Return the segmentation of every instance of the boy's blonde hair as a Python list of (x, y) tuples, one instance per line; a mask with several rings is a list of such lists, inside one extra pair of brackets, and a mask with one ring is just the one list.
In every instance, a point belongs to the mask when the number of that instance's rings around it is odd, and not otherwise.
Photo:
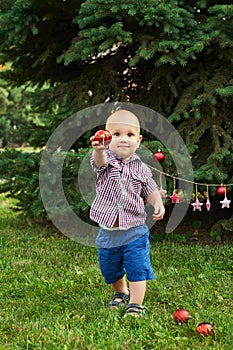
[(114, 112), (107, 118), (106, 125), (106, 129), (108, 129), (108, 125), (118, 123), (130, 125), (137, 128), (140, 135), (140, 123), (138, 117), (133, 113), (127, 110), (125, 110), (121, 109), (123, 110), (118, 110)]

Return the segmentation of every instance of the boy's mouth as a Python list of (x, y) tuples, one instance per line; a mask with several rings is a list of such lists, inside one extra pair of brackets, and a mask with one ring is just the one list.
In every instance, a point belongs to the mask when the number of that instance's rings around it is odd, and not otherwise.
[(121, 144), (117, 146), (120, 148), (128, 148), (130, 146), (126, 144)]

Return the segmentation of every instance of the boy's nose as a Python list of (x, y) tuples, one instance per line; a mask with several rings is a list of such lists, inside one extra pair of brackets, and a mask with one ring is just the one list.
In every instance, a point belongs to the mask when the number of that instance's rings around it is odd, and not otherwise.
[(122, 143), (126, 143), (127, 141), (127, 140), (126, 136), (121, 136), (120, 141)]
[(121, 134), (120, 136), (120, 140), (123, 141), (127, 141), (127, 135), (125, 135)]

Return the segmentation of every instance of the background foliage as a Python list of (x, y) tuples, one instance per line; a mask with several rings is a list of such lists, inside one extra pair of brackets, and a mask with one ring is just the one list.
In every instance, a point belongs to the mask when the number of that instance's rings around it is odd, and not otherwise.
[[(232, 29), (233, 6), (231, 1), (215, 1), (211, 0), (187, 1), (170, 0), (165, 2), (153, 0), (135, 2), (131, 0), (90, 0), (82, 1), (72, 0), (62, 1), (52, 0), (45, 2), (37, 0), (11, 0), (0, 3), (0, 63), (2, 64), (0, 85), (2, 106), (0, 111), (2, 131), (0, 136), (5, 144), (28, 142), (34, 146), (43, 146), (55, 128), (70, 115), (78, 110), (107, 101), (128, 101), (146, 106), (164, 115), (178, 130), (189, 148), (192, 158), (196, 181), (206, 182), (233, 183), (233, 172), (232, 141), (233, 129), (231, 113), (233, 105), (233, 40)], [(38, 173), (38, 163), (31, 169), (25, 160), (24, 172)], [(76, 150), (87, 145), (89, 134), (76, 144)], [(5, 173), (6, 166), (0, 170), (1, 176)], [(174, 171), (171, 165), (169, 172)]]

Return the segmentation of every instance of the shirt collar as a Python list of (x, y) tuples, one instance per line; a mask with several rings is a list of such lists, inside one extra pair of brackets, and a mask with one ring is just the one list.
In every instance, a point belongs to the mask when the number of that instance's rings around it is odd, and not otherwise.
[[(122, 158), (117, 157), (115, 153), (114, 153), (108, 149), (107, 151), (108, 159), (110, 164), (115, 166), (121, 164), (119, 163), (123, 163), (123, 162)], [(130, 157), (129, 162), (135, 161), (136, 160), (140, 160), (139, 156), (135, 153), (133, 153)]]

